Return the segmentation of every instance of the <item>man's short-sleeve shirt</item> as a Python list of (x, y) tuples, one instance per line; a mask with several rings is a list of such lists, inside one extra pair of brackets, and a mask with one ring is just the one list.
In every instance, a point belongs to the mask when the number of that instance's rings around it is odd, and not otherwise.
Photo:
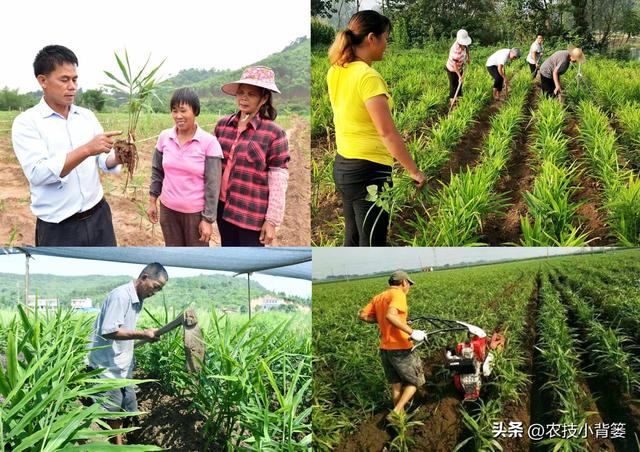
[(90, 347), (106, 347), (96, 350), (91, 350), (88, 357), (88, 363), (91, 367), (107, 369), (103, 376), (110, 378), (131, 378), (134, 365), (133, 355), (134, 345), (134, 340), (119, 340), (107, 339), (103, 336), (115, 332), (120, 328), (131, 330), (136, 329), (136, 324), (144, 303), (138, 298), (133, 281), (114, 289), (109, 293), (102, 305), (100, 313), (96, 319)]
[(408, 309), (406, 295), (400, 287), (396, 286), (391, 286), (387, 290), (373, 298), (364, 309), (364, 315), (368, 317), (375, 316), (380, 330), (380, 349), (389, 350), (402, 350), (411, 348), (413, 345), (409, 338), (408, 334), (391, 324), (386, 318), (386, 314), (389, 307), (393, 307), (397, 309), (399, 317), (405, 322), (407, 321)]
[(510, 49), (501, 49), (492, 54), (487, 60), (486, 65), (488, 67), (492, 66), (507, 65), (512, 61), (509, 59), (510, 53)]
[(540, 70), (541, 75), (547, 78), (552, 79), (554, 70), (558, 67), (558, 75), (564, 74), (568, 69), (570, 64), (569, 57), (569, 52), (565, 50), (561, 51), (558, 51), (553, 54), (541, 65)]
[(535, 40), (531, 45), (529, 53), (527, 57), (527, 62), (531, 64), (536, 64), (536, 62), (534, 58), (534, 54), (537, 53), (538, 55), (538, 64), (543, 52), (543, 46)]

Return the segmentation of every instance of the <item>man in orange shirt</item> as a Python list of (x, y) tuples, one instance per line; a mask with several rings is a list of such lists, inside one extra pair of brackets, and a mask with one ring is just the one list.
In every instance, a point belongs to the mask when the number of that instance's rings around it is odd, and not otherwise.
[(393, 412), (398, 413), (403, 412), (405, 406), (415, 394), (418, 387), (424, 385), (425, 381), (424, 372), (418, 356), (412, 352), (413, 344), (411, 340), (421, 341), (425, 339), (424, 331), (413, 329), (407, 324), (408, 310), (406, 296), (414, 283), (405, 271), (396, 271), (389, 277), (389, 288), (372, 299), (360, 312), (360, 320), (370, 323), (377, 323), (380, 330), (380, 356), (386, 377), (391, 386), (394, 407)]

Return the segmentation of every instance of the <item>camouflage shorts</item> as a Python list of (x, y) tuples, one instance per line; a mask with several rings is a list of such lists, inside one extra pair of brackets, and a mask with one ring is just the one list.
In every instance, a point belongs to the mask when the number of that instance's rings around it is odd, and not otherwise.
[(422, 364), (417, 353), (413, 353), (410, 349), (402, 350), (386, 350), (380, 349), (380, 355), (385, 374), (388, 382), (392, 384), (400, 383), (409, 384), (419, 387), (425, 385), (425, 378)]

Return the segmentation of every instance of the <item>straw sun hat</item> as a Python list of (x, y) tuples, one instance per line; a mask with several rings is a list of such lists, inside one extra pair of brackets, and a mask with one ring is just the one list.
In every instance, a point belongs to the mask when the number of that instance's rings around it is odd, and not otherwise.
[(247, 67), (239, 80), (222, 85), (221, 90), (225, 93), (229, 95), (235, 96), (238, 88), (240, 84), (244, 84), (256, 86), (267, 89), (273, 92), (280, 93), (280, 92), (275, 83), (275, 74), (273, 70), (264, 66)]

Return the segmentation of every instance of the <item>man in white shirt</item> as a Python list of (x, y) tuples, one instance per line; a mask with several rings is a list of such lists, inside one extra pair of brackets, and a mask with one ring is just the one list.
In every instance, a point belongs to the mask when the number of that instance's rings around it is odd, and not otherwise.
[[(158, 340), (156, 328), (136, 330), (136, 324), (143, 307), (143, 301), (161, 291), (168, 279), (167, 271), (160, 263), (151, 263), (144, 268), (137, 279), (112, 290), (102, 304), (101, 310), (94, 324), (94, 329), (91, 339), (91, 349), (87, 358), (87, 364), (92, 369), (105, 369), (99, 378), (111, 379), (132, 378), (135, 364), (134, 355), (134, 338), (154, 342)], [(98, 395), (103, 408), (111, 412), (138, 412), (137, 401), (133, 386), (126, 387), (104, 392)], [(120, 429), (123, 423), (121, 419), (106, 420), (113, 429)], [(122, 444), (122, 435), (117, 435), (115, 439), (116, 444)]]
[(507, 79), (504, 67), (512, 61), (520, 56), (521, 53), (519, 48), (515, 48), (511, 49), (501, 49), (492, 54), (487, 60), (486, 65), (488, 71), (494, 80), (493, 91), (493, 98), (498, 99), (503, 88), (503, 85), (506, 89), (506, 93), (508, 94), (508, 79)]
[(112, 137), (122, 133), (118, 131), (104, 132), (96, 117), (90, 110), (73, 105), (77, 87), (77, 58), (72, 51), (63, 46), (51, 45), (43, 48), (37, 55), (34, 62), (34, 72), (44, 94), (39, 104), (18, 115), (12, 125), (12, 138), (14, 151), (30, 184), (31, 198), (31, 210), (37, 218), (35, 237), (35, 246), (117, 246), (109, 207), (104, 197), (99, 177), (98, 168), (105, 172), (119, 173), (121, 163), (112, 148)]
[(544, 39), (542, 35), (538, 33), (536, 40), (531, 44), (530, 51), (526, 59), (529, 65), (533, 78), (535, 78), (537, 74), (539, 69), (542, 56), (544, 50), (543, 43)]

